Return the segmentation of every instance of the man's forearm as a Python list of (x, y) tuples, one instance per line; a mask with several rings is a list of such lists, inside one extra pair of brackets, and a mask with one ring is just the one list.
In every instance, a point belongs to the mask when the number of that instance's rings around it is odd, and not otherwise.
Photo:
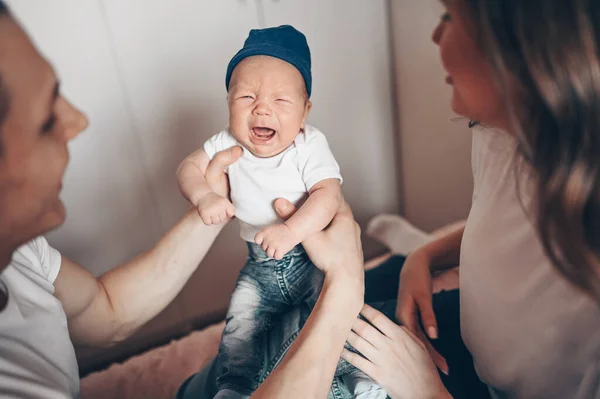
[[(110, 343), (118, 342), (126, 338), (165, 308), (178, 294), (209, 250), (224, 225), (208, 226), (203, 223), (195, 209), (191, 209), (152, 249), (127, 263), (108, 272), (98, 279), (102, 289), (90, 310), (81, 315), (82, 318), (94, 318), (109, 312), (110, 322), (104, 317), (100, 317), (96, 323), (90, 320), (81, 320), (81, 324), (89, 328), (97, 325), (99, 335), (106, 327), (113, 330), (104, 332), (103, 336), (110, 337)], [(93, 336), (88, 333), (83, 336)]]
[(326, 398), (344, 345), (353, 323), (359, 313), (363, 303), (362, 289), (354, 289), (355, 282), (332, 278), (326, 278), (321, 294), (312, 312), (300, 333), (281, 363), (252, 396), (253, 399), (277, 398)]

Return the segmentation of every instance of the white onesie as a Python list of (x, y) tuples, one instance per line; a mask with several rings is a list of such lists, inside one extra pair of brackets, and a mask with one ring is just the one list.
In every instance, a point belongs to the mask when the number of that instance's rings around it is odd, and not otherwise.
[[(230, 185), (232, 203), (236, 208), (236, 214), (241, 226), (241, 236), (245, 241), (254, 242), (255, 235), (265, 227), (280, 222), (279, 218), (274, 210), (273, 203), (277, 198), (284, 198), (297, 205), (306, 197), (309, 190), (320, 181), (333, 178), (342, 181), (339, 167), (330, 149), (324, 134), (316, 128), (307, 125), (303, 132), (298, 134), (293, 144), (281, 153), (269, 158), (257, 157), (244, 147), (242, 157), (227, 169)], [(226, 129), (210, 138), (204, 145), (204, 150), (211, 160), (216, 153), (239, 144), (230, 131)]]

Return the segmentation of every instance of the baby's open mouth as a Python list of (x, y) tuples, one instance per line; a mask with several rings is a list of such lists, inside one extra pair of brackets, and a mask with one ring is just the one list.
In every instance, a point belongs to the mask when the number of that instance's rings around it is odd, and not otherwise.
[(261, 141), (267, 141), (271, 139), (275, 134), (275, 130), (269, 128), (263, 127), (255, 127), (251, 129), (253, 136), (257, 139)]

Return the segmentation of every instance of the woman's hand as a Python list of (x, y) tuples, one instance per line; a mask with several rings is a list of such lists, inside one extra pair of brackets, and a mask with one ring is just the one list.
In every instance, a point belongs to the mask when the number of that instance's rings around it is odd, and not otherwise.
[(398, 321), (420, 339), (426, 347), (438, 368), (447, 374), (448, 368), (446, 361), (431, 345), (422, 328), (424, 327), (430, 339), (437, 339), (438, 333), (436, 320), (432, 305), (432, 276), (430, 266), (430, 260), (425, 251), (421, 250), (417, 250), (408, 256), (401, 271), (396, 313), (396, 317)]
[[(342, 280), (346, 283), (353, 284), (347, 288), (355, 288), (360, 291), (356, 295), (364, 296), (364, 268), (362, 246), (360, 238), (360, 228), (354, 220), (351, 210), (347, 203), (343, 201), (338, 212), (326, 229), (309, 237), (302, 243), (312, 262), (325, 273), (326, 279)], [(296, 209), (289, 201), (279, 198), (274, 205), (279, 216), (286, 220), (295, 213)]]
[(380, 312), (365, 304), (361, 314), (370, 324), (361, 319), (357, 319), (347, 341), (364, 356), (344, 349), (342, 357), (350, 363), (361, 370), (384, 388), (392, 399), (408, 399), (451, 398), (440, 379), (436, 368), (424, 344), (406, 328), (397, 325)]

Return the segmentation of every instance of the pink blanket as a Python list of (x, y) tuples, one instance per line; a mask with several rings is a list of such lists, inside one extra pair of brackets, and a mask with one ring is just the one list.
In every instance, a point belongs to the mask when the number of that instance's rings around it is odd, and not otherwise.
[(121, 364), (114, 364), (107, 370), (89, 375), (81, 381), (81, 399), (172, 399), (180, 385), (187, 377), (200, 370), (217, 354), (218, 347), (224, 326), (223, 322), (200, 331), (196, 331), (181, 339), (132, 358)]

